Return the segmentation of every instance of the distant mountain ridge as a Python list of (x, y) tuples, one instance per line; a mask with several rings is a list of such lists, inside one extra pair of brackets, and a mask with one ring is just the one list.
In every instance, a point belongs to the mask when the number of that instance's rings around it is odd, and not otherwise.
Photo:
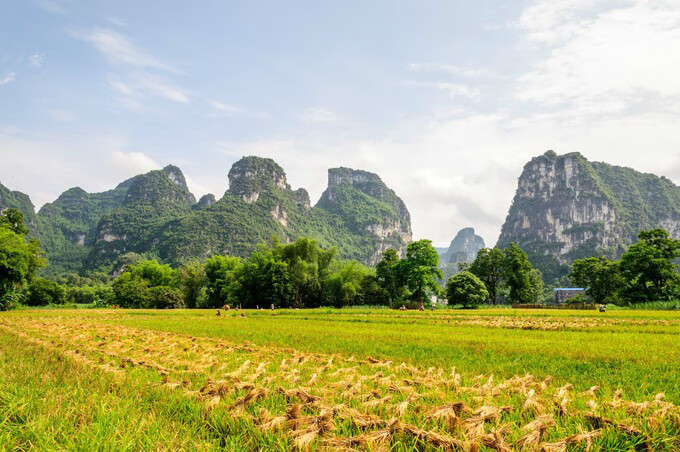
[(476, 235), (474, 228), (468, 227), (460, 230), (451, 242), (448, 248), (439, 253), (441, 266), (449, 264), (466, 263), (472, 263), (476, 257), (479, 250), (485, 247), (485, 243), (482, 237)]
[(618, 257), (628, 245), (635, 242), (637, 233), (642, 229), (661, 227), (669, 231), (675, 238), (680, 238), (680, 188), (667, 178), (639, 172), (633, 169), (599, 162), (590, 162), (577, 152), (561, 155), (549, 151), (527, 163), (518, 181), (518, 187), (498, 241), (498, 246), (505, 247), (512, 241), (527, 251), (534, 265), (541, 269), (547, 282), (554, 282), (567, 274), (569, 263), (575, 259), (595, 255)]
[(376, 264), (385, 248), (395, 248), (402, 253), (411, 238), (410, 216), (402, 200), (373, 173), (345, 168), (330, 168), (328, 187), (317, 204), (312, 208), (307, 190), (303, 189), (291, 190), (284, 171), (274, 160), (257, 157), (245, 157), (233, 165), (229, 173), (229, 188), (219, 200), (213, 195), (205, 195), (197, 202), (187, 187), (185, 177), (179, 168), (171, 165), (128, 179), (113, 189), (100, 193), (88, 193), (78, 187), (67, 190), (53, 202), (45, 205), (36, 215), (27, 195), (0, 187), (0, 208), (17, 207), (33, 222), (32, 235), (39, 239), (50, 263), (48, 273), (81, 272), (91, 270), (111, 271), (120, 259), (125, 259), (132, 253), (176, 264), (195, 258), (203, 258), (214, 254), (249, 255), (257, 245), (276, 236), (285, 241), (304, 236), (315, 238), (324, 246), (337, 246), (340, 258), (359, 260), (367, 264)]

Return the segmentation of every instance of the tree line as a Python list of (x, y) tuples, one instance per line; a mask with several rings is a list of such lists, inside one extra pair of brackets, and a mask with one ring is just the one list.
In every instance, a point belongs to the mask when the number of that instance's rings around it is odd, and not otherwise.
[(634, 303), (646, 303), (658, 301), (671, 301), (680, 297), (680, 278), (677, 261), (680, 257), (680, 241), (671, 237), (663, 228), (639, 231), (637, 242), (629, 247), (617, 261), (603, 257), (590, 257), (573, 261), (569, 277), (572, 282), (585, 288), (588, 295), (597, 303), (629, 304)]
[[(85, 276), (70, 274), (53, 281), (35, 276), (38, 270), (46, 265), (36, 241), (30, 239), (21, 213), (14, 208), (0, 213), (0, 310), (11, 309), (20, 303), (31, 306), (71, 303), (134, 308), (219, 308), (226, 304), (246, 308), (313, 308), (323, 306), (381, 305), (396, 308), (414, 308), (428, 305), (436, 299), (447, 299), (449, 306), (476, 307), (483, 303), (536, 303), (543, 294), (544, 287), (540, 271), (532, 266), (526, 253), (514, 243), (504, 249), (482, 248), (473, 262), (461, 265), (460, 272), (443, 282), (437, 252), (428, 239), (408, 243), (404, 257), (392, 249), (387, 249), (374, 269), (356, 262), (338, 259), (334, 248), (324, 250), (315, 240), (303, 237), (291, 243), (281, 243), (275, 236), (269, 243), (260, 245), (249, 258), (215, 255), (203, 260), (193, 260), (177, 268), (137, 255), (125, 255), (114, 279), (106, 273), (95, 273)], [(638, 242), (630, 247), (619, 260), (591, 257), (574, 261), (570, 277), (573, 283), (587, 288), (587, 294), (597, 303), (616, 303), (670, 300), (680, 296), (680, 280), (676, 262), (680, 255), (680, 242), (661, 229), (640, 232)]]

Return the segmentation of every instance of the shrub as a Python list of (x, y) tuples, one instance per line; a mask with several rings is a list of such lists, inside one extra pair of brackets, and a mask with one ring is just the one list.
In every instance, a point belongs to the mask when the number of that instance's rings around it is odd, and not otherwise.
[(465, 271), (452, 276), (448, 281), (446, 287), (447, 297), (450, 305), (459, 304), (466, 308), (476, 307), (483, 303), (490, 296), (483, 282), (476, 276), (469, 272)]
[(0, 295), (0, 311), (7, 311), (15, 309), (20, 303), (22, 299), (21, 293), (17, 291), (11, 291), (1, 294)]
[(147, 305), (144, 307), (160, 309), (183, 308), (185, 307), (182, 292), (178, 289), (167, 286), (158, 286), (147, 289), (146, 298)]
[(51, 304), (63, 304), (66, 300), (66, 290), (60, 285), (55, 282), (41, 278), (36, 278), (30, 283), (26, 292), (25, 303), (30, 306), (45, 306)]

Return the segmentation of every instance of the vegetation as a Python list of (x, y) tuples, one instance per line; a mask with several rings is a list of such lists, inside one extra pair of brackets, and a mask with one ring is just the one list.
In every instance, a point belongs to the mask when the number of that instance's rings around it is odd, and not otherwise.
[(473, 308), (478, 306), (485, 302), (489, 297), (489, 293), (486, 288), (484, 283), (472, 273), (466, 270), (451, 277), (446, 284), (446, 293), (448, 302), (453, 305), (459, 304), (466, 308)]
[[(0, 185), (0, 209), (14, 207), (23, 212), (28, 221), (31, 237), (39, 240), (50, 265), (41, 274), (53, 280), (72, 272), (85, 276), (95, 272), (112, 272), (125, 265), (120, 259), (131, 252), (145, 259), (155, 259), (176, 266), (210, 255), (232, 255), (246, 258), (256, 251), (256, 246), (275, 235), (285, 242), (302, 237), (314, 238), (325, 248), (335, 247), (341, 258), (374, 265), (379, 258), (379, 250), (391, 247), (403, 252), (406, 245), (404, 237), (410, 236), (410, 217), (402, 201), (375, 174), (343, 168), (332, 169), (333, 181), (317, 206), (311, 207), (308, 194), (304, 189), (292, 190), (286, 181), (283, 169), (271, 159), (245, 157), (234, 164), (230, 174), (230, 188), (221, 199), (208, 205), (196, 203), (179, 168), (171, 166), (134, 177), (105, 192), (88, 193), (77, 187), (67, 190), (56, 200), (43, 206), (36, 216), (27, 195), (17, 192), (12, 192)], [(382, 236), (374, 231), (387, 232)]]
[(638, 236), (639, 240), (624, 253), (618, 262), (602, 258), (591, 257), (575, 261), (572, 266), (571, 278), (575, 283), (587, 288), (587, 292), (597, 303), (640, 303), (673, 300), (680, 296), (680, 276), (678, 272), (677, 260), (680, 256), (680, 240), (674, 239), (663, 229), (642, 230)]
[(85, 449), (95, 444), (104, 449), (294, 450), (298, 449), (421, 450), (444, 449), (559, 450), (677, 450), (680, 446), (678, 373), (680, 357), (676, 344), (680, 318), (676, 312), (623, 311), (611, 312), (512, 310), (409, 312), (358, 309), (337, 311), (326, 309), (229, 312), (217, 318), (212, 311), (21, 311), (0, 314), (0, 443), (7, 449)]
[[(504, 248), (512, 241), (527, 252), (533, 265), (541, 270), (547, 283), (554, 284), (565, 282), (570, 270), (568, 265), (575, 260), (595, 256), (617, 259), (634, 242), (638, 231), (655, 227), (680, 218), (680, 188), (667, 178), (639, 172), (632, 169), (586, 160), (580, 153), (571, 153), (559, 156), (552, 152), (532, 159), (525, 167), (519, 182), (524, 188), (516, 193), (497, 246)], [(554, 223), (558, 221), (564, 228), (560, 240), (555, 233)], [(594, 212), (576, 221), (573, 216), (574, 209), (580, 212)], [(562, 254), (566, 243), (572, 245), (568, 253)], [(538, 171), (540, 165), (544, 165), (549, 171)], [(523, 227), (526, 221), (532, 227)], [(610, 224), (605, 229), (605, 220)]]
[(37, 270), (46, 264), (40, 255), (38, 243), (34, 240), (29, 240), (26, 235), (28, 231), (24, 223), (23, 215), (18, 209), (8, 209), (0, 213), (0, 310), (12, 309), (20, 298), (19, 293), (26, 285), (32, 281)]
[(504, 251), (496, 247), (492, 249), (484, 248), (479, 251), (475, 260), (470, 264), (461, 266), (461, 269), (468, 271), (482, 282), (489, 298), (495, 306), (498, 301), (498, 296), (502, 293), (511, 304), (531, 304), (537, 302), (543, 291), (543, 284), (541, 272), (532, 266), (526, 253), (512, 242)]

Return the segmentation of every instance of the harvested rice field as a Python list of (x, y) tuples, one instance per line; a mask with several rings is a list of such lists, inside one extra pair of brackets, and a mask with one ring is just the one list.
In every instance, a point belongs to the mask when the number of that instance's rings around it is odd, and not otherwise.
[(372, 450), (550, 451), (585, 450), (680, 450), (680, 313), (644, 311), (589, 312), (585, 311), (497, 310), (411, 312), (353, 309), (225, 312), (217, 318), (215, 311), (69, 310), (26, 310), (0, 314), (0, 448), (7, 450)]

